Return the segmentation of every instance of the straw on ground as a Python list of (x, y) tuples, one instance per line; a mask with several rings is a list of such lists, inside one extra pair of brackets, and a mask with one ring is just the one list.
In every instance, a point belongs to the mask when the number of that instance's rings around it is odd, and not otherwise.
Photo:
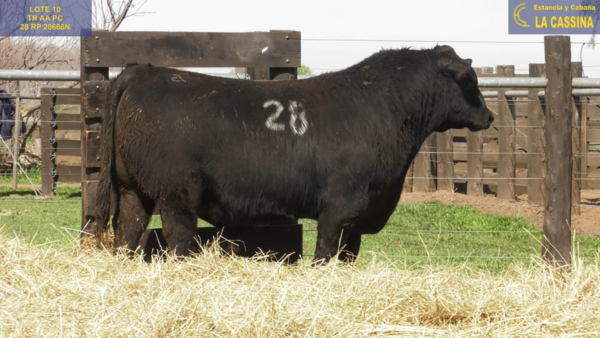
[(563, 274), (544, 268), (535, 257), (528, 264), (513, 265), (499, 273), (474, 270), (464, 266), (408, 267), (378, 258), (365, 266), (352, 266), (336, 263), (314, 268), (305, 261), (297, 267), (251, 259), (225, 257), (214, 250), (190, 259), (179, 261), (171, 257), (148, 264), (139, 259), (99, 252), (83, 252), (44, 245), (26, 244), (17, 239), (0, 238), (0, 335), (11, 336), (176, 337), (328, 337), (393, 336), (508, 336), (581, 335), (596, 336), (600, 334), (600, 277), (598, 262), (584, 265), (577, 261), (572, 270)]

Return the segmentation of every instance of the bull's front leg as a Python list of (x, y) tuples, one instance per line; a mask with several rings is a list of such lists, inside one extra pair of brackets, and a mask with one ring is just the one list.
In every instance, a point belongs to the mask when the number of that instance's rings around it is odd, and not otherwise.
[[(346, 206), (337, 208), (328, 208), (327, 211), (321, 214), (318, 219), (317, 232), (317, 241), (314, 260), (319, 261), (327, 262), (341, 250), (347, 248), (353, 254), (357, 254), (360, 246), (360, 234), (352, 234), (356, 224), (356, 217), (357, 210), (361, 210), (356, 205), (346, 204)], [(344, 260), (348, 258), (348, 254), (341, 253), (339, 258)]]
[(342, 251), (339, 254), (338, 259), (341, 261), (348, 262), (350, 263), (355, 261), (360, 249), (361, 241), (361, 234), (353, 232), (348, 237)]

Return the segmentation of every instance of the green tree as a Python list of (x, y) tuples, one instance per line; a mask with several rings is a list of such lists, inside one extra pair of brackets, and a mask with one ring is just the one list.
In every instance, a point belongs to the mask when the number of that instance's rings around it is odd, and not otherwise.
[(301, 65), (301, 67), (298, 67), (298, 75), (313, 75), (312, 71), (309, 67), (305, 65)]

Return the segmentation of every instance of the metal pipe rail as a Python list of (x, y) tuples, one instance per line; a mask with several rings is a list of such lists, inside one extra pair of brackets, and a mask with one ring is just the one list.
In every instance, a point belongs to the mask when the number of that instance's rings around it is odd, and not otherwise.
[[(68, 70), (0, 70), (0, 80), (6, 80), (15, 81), (19, 80), (32, 81), (80, 81), (80, 71)], [(230, 78), (240, 78), (240, 75), (236, 74), (218, 73), (205, 75), (209, 75)], [(109, 71), (109, 79), (114, 79), (119, 75), (121, 71)], [(305, 75), (299, 75), (298, 78), (302, 79), (310, 77)]]
[[(14, 81), (18, 80), (33, 81), (80, 81), (80, 71), (70, 70), (0, 70), (0, 80), (9, 80)], [(111, 71), (109, 74), (109, 78), (114, 79), (121, 71)]]
[[(576, 89), (572, 90), (572, 96), (600, 96), (600, 89), (595, 89), (588, 88), (584, 89)], [(512, 90), (505, 92), (505, 97), (528, 97), (528, 90)], [(484, 98), (493, 98), (498, 96), (498, 91), (487, 91), (482, 93)], [(538, 93), (538, 97), (543, 98), (545, 97), (545, 91), (541, 91)]]
[[(478, 80), (478, 84), (480, 88), (545, 88), (547, 84), (547, 79), (543, 77), (480, 77)], [(600, 88), (600, 78), (576, 78), (572, 80), (572, 88)]]
[[(39, 81), (80, 81), (80, 72), (68, 70), (0, 70), (0, 80), (16, 80)], [(547, 84), (547, 79), (543, 77), (480, 77), (478, 80), (480, 88), (545, 88)], [(572, 82), (573, 92), (573, 96), (600, 96), (600, 85), (600, 78), (575, 78)], [(527, 91), (510, 90), (505, 93), (505, 97), (527, 97)], [(498, 92), (494, 91), (483, 92), (485, 98), (497, 97)], [(121, 71), (109, 71), (109, 79), (114, 79), (119, 75)], [(222, 77), (237, 78), (237, 74), (209, 74)], [(542, 91), (538, 95), (543, 98), (546, 94)], [(299, 76), (300, 80), (311, 76)], [(36, 97), (27, 97), (29, 99), (33, 99)]]

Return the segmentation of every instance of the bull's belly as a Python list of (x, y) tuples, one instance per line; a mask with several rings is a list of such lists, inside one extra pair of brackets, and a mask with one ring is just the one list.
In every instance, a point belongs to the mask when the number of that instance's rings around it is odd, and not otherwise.
[(241, 205), (237, 208), (226, 205), (217, 200), (203, 198), (200, 206), (197, 211), (198, 217), (211, 224), (217, 227), (234, 228), (251, 227), (261, 225), (274, 225), (295, 224), (297, 218), (311, 218), (316, 219), (316, 215), (304, 213), (300, 210), (287, 209), (282, 207), (260, 208), (249, 209), (246, 205)]

